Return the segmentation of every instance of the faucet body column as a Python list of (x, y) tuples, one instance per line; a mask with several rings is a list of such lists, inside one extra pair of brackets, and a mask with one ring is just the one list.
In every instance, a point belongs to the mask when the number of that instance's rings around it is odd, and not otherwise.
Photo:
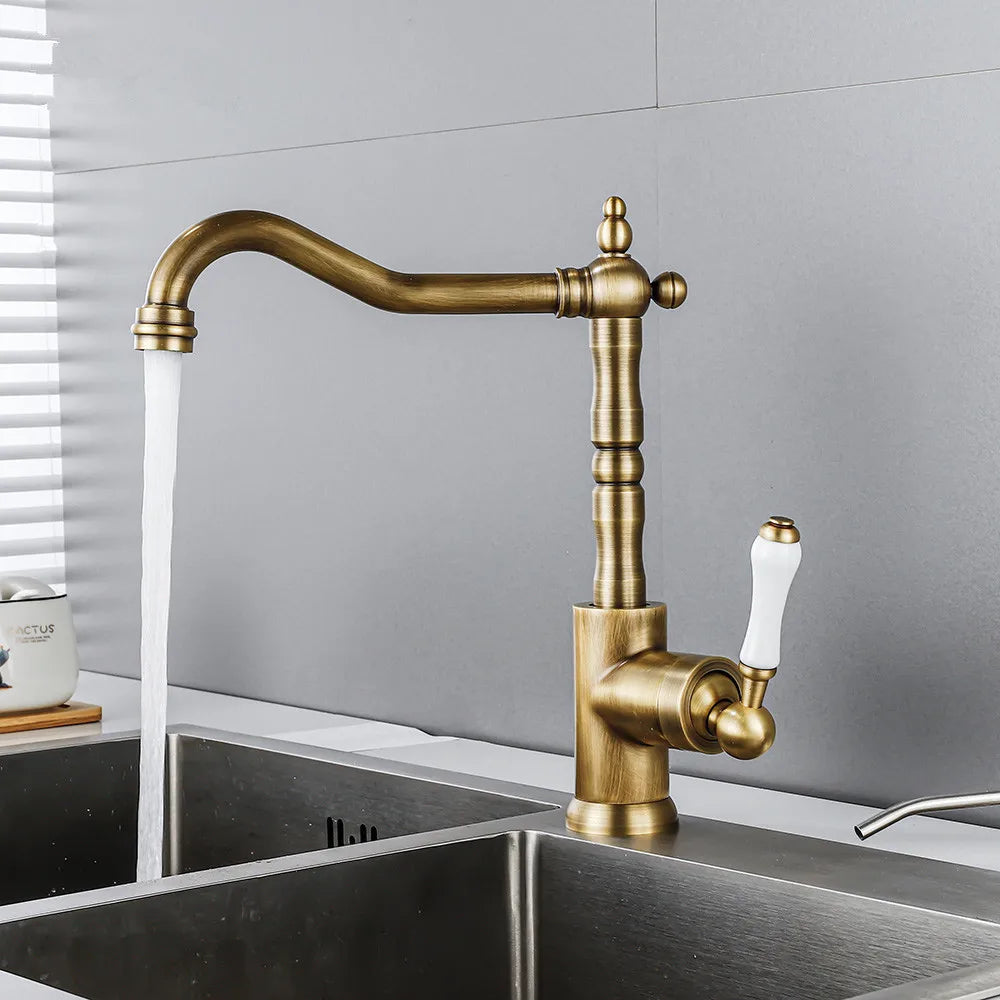
[(642, 540), (645, 517), (644, 491), (641, 482), (645, 464), (640, 449), (644, 433), (644, 416), (639, 383), (642, 342), (642, 319), (637, 318), (595, 318), (590, 321), (590, 342), (594, 373), (594, 392), (591, 414), (591, 439), (596, 448), (591, 468), (595, 484), (593, 492), (593, 517), (597, 549), (593, 603), (597, 608), (640, 608), (646, 603), (646, 582), (642, 553)]
[(597, 552), (592, 602), (573, 607), (576, 726), (575, 731), (576, 791), (567, 816), (568, 827), (580, 833), (615, 836), (650, 835), (672, 828), (678, 817), (669, 793), (668, 745), (718, 753), (704, 718), (714, 705), (739, 699), (734, 663), (725, 659), (667, 653), (665, 604), (647, 603), (642, 544), (645, 516), (641, 446), (645, 430), (639, 380), (643, 322), (640, 317), (612, 318), (592, 318), (590, 340), (595, 378), (590, 431), (595, 449), (593, 461), (593, 516)]
[(642, 477), (644, 465), (640, 449), (645, 431), (639, 381), (642, 334), (642, 318), (592, 318), (589, 334), (594, 374), (594, 393), (591, 414), (591, 438), (596, 450), (593, 459), (593, 516), (597, 551), (592, 604), (577, 604), (573, 610), (574, 656), (576, 696), (576, 795), (569, 814), (569, 825), (583, 832), (627, 833), (654, 832), (674, 824), (677, 813), (669, 797), (669, 775), (664, 747), (625, 739), (596, 709), (595, 692), (609, 669), (649, 649), (666, 649), (666, 607), (661, 604), (647, 605), (642, 550), (645, 510)]

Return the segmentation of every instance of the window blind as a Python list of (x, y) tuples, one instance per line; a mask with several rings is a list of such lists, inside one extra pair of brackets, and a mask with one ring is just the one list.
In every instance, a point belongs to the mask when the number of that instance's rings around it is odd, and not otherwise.
[(52, 189), (48, 102), (52, 92), (52, 42), (46, 38), (45, 0), (0, 2), (0, 576), (14, 573), (34, 576), (60, 589), (65, 583), (63, 542), (61, 445), (55, 289)]

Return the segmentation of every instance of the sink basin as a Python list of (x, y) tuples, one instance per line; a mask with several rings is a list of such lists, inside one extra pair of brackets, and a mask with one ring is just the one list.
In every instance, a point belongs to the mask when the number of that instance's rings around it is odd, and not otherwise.
[[(414, 777), (406, 767), (334, 752), (192, 728), (168, 734), (165, 851), (166, 874), (177, 874), (512, 817), (555, 807), (505, 791), (485, 791), (447, 775)], [(135, 876), (138, 755), (138, 737), (132, 736), (34, 745), (0, 751), (0, 855), (4, 860), (0, 882), (0, 905), (133, 881)]]
[[(835, 1000), (881, 990), (1000, 957), (1000, 914), (991, 918), (998, 886), (987, 873), (703, 821), (688, 821), (687, 832), (636, 851), (621, 844), (588, 842), (560, 831), (558, 814), (504, 833), (424, 846), (373, 844), (275, 872), (253, 865), (253, 877), (192, 875), (151, 887), (68, 899), (69, 910), (11, 916), (0, 924), (0, 968), (94, 1000), (238, 997), (242, 1000), (334, 997), (514, 1000), (661, 998), (676, 1000)], [(728, 843), (729, 863), (758, 869), (750, 872), (701, 859)], [(892, 991), (891, 997), (971, 995), (952, 991)], [(820, 884), (811, 885), (766, 874), (781, 870), (791, 879), (808, 870)]]

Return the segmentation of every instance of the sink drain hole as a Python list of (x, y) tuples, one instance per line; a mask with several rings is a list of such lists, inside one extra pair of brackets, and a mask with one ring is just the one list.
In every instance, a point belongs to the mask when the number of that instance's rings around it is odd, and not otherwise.
[(376, 826), (363, 823), (359, 824), (356, 834), (348, 831), (347, 826), (342, 818), (336, 818), (329, 816), (326, 821), (327, 833), (327, 848), (340, 847), (362, 843), (378, 841), (378, 830)]

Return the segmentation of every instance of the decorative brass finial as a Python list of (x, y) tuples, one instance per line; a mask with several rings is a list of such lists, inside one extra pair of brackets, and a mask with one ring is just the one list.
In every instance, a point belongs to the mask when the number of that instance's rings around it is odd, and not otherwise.
[(605, 202), (603, 206), (603, 213), (605, 217), (620, 217), (624, 218), (626, 214), (626, 205), (623, 199), (618, 196), (610, 196)]
[(668, 271), (657, 276), (651, 283), (651, 292), (652, 298), (661, 308), (670, 309), (677, 308), (685, 301), (687, 294), (687, 284), (684, 278), (678, 272)]
[(597, 231), (597, 240), (600, 250), (606, 254), (625, 254), (632, 243), (632, 231), (629, 223), (625, 220), (626, 208), (624, 200), (617, 196), (611, 196), (604, 202), (603, 209), (604, 218)]

